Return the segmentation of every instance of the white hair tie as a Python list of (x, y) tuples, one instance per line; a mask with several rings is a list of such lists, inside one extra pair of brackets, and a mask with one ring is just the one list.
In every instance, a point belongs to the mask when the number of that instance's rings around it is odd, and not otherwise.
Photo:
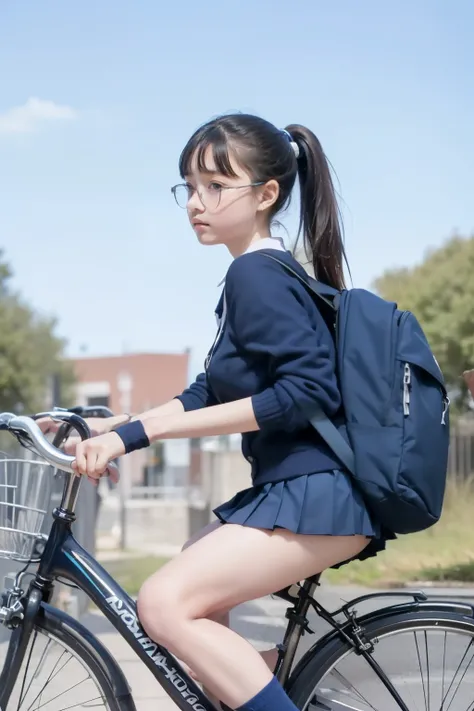
[(300, 156), (300, 149), (298, 145), (289, 132), (285, 129), (281, 129), (281, 131), (285, 136), (287, 138), (294, 153), (297, 160)]

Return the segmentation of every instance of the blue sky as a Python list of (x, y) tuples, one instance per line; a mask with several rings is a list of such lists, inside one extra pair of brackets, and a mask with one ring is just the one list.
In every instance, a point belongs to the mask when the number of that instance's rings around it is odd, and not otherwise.
[[(177, 180), (177, 156), (194, 128), (218, 113), (239, 109), (259, 114), (280, 126), (298, 121), (315, 130), (337, 172), (345, 219), (346, 239), (354, 285), (368, 287), (385, 268), (412, 264), (456, 230), (466, 234), (473, 230), (474, 162), (474, 62), (472, 48), (474, 5), (468, 0), (399, 0), (395, 4), (373, 0), (293, 0), (240, 0), (231, 3), (88, 0), (70, 4), (60, 0), (2, 0), (0, 10), (0, 242), (15, 271), (15, 285), (40, 312), (58, 315), (58, 332), (69, 340), (68, 353), (113, 354), (128, 351), (174, 351), (192, 347), (192, 372), (197, 372), (214, 334), (217, 285), (231, 258), (223, 247), (201, 248), (168, 190)], [(290, 213), (287, 222), (290, 234), (295, 226)]]

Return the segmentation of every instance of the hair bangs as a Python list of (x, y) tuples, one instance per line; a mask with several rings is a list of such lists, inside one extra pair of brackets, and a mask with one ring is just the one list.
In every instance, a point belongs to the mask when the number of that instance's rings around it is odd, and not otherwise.
[(179, 162), (179, 171), (182, 178), (191, 173), (191, 165), (194, 159), (196, 160), (196, 166), (199, 172), (204, 173), (218, 173), (227, 177), (238, 177), (232, 166), (229, 151), (229, 141), (227, 136), (223, 130), (217, 126), (205, 126), (193, 135), (183, 150)]

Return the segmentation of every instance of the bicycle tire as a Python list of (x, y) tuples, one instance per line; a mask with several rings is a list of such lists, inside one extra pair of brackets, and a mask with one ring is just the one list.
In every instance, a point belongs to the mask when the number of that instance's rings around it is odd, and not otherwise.
[[(316, 693), (319, 684), (335, 665), (349, 654), (356, 654), (352, 647), (338, 635), (329, 634), (326, 639), (326, 644), (324, 638), (315, 644), (301, 659), (288, 683), (287, 693), (298, 709), (306, 709)], [(474, 638), (474, 619), (455, 613), (432, 609), (431, 611), (401, 612), (397, 614), (389, 613), (385, 616), (378, 615), (372, 620), (363, 621), (364, 640), (371, 641), (396, 632), (410, 631), (422, 625), (426, 628), (437, 628), (441, 625), (450, 629), (470, 633)]]
[[(137, 711), (130, 689), (123, 673), (109, 652), (92, 633), (70, 616), (57, 609), (46, 604), (42, 603), (34, 620), (29, 638), (36, 632), (45, 634), (65, 648), (88, 670), (94, 682), (103, 695), (107, 711)], [(22, 634), (21, 624), (13, 632), (8, 645), (9, 649), (14, 642), (14, 636)], [(2, 698), (2, 689), (0, 689), (0, 708), (4, 711), (8, 711), (8, 704)], [(18, 679), (20, 669), (18, 667), (15, 680), (11, 680), (10, 696)], [(0, 671), (0, 679), (4, 671), (3, 667)]]

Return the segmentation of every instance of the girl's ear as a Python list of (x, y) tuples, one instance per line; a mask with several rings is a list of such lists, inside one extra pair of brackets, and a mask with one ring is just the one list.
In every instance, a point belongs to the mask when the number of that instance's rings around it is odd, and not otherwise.
[(277, 181), (273, 179), (268, 181), (265, 185), (260, 188), (259, 195), (259, 200), (258, 211), (264, 212), (271, 208), (275, 203), (279, 196), (280, 191), (280, 187)]

